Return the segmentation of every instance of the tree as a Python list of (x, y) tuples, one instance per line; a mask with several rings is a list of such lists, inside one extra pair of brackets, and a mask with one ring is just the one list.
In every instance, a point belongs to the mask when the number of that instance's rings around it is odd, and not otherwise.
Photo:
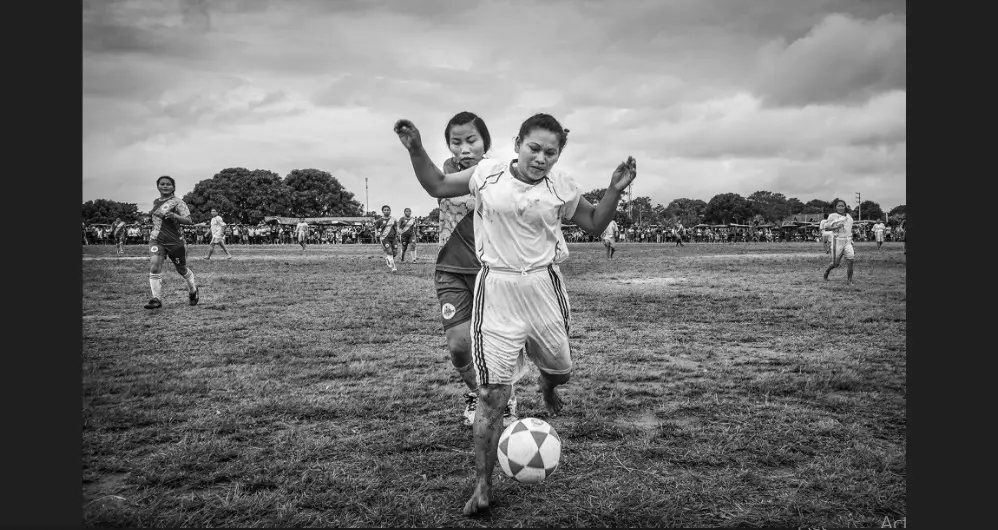
[(647, 224), (654, 223), (654, 211), (649, 197), (638, 197), (631, 202), (621, 200), (619, 209), (627, 216), (630, 216), (631, 223), (639, 223), (643, 225)]
[(279, 175), (273, 171), (257, 169), (252, 171), (241, 167), (224, 169), (211, 178), (198, 182), (192, 191), (185, 195), (183, 199), (191, 209), (193, 219), (196, 223), (210, 219), (210, 210), (215, 207), (235, 223), (250, 224), (257, 224), (268, 215), (291, 216), (291, 189), (284, 185)]
[(802, 213), (807, 214), (813, 214), (815, 213), (828, 214), (835, 210), (830, 203), (820, 199), (814, 199), (807, 202), (804, 206)]
[(790, 210), (788, 206), (786, 197), (781, 193), (775, 193), (767, 191), (757, 191), (750, 195), (747, 199), (755, 215), (760, 216), (763, 222), (770, 222), (774, 223), (783, 219), (789, 215)]
[(670, 218), (675, 221), (677, 220), (686, 226), (693, 226), (702, 222), (708, 203), (698, 199), (679, 198), (670, 202), (663, 212), (663, 218)]
[(362, 205), (354, 199), (354, 194), (346, 190), (339, 181), (328, 172), (315, 169), (295, 169), (290, 172), (282, 183), (290, 189), (291, 195), (291, 213), (295, 216), (313, 217), (336, 216), (360, 216), (363, 210)]
[(440, 210), (439, 206), (435, 208), (428, 214), (427, 219), (435, 223), (439, 223)]
[(716, 195), (708, 202), (704, 212), (704, 217), (710, 224), (726, 224), (734, 222), (740, 224), (751, 219), (754, 214), (749, 203), (746, 199), (735, 193), (725, 193)]
[(789, 211), (789, 215), (794, 215), (804, 213), (805, 204), (797, 198), (791, 198), (787, 200), (787, 206)]
[(906, 215), (906, 205), (900, 205), (891, 209), (888, 213), (889, 216)]
[(861, 203), (858, 209), (858, 214), (867, 216), (865, 218), (869, 220), (882, 220), (884, 217), (884, 213), (879, 204), (873, 201), (867, 200)]
[(136, 203), (125, 203), (107, 199), (97, 199), (82, 203), (82, 221), (91, 224), (97, 223), (102, 224), (111, 224), (118, 216), (127, 223), (135, 222), (139, 220), (139, 215)]
[(596, 204), (601, 201), (606, 191), (606, 188), (597, 188), (583, 194), (582, 196), (588, 200), (592, 204)]

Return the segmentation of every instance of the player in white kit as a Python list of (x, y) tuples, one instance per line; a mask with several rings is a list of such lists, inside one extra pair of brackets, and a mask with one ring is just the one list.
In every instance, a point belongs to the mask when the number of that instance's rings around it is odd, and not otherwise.
[(834, 205), (835, 211), (827, 219), (826, 228), (833, 232), (832, 248), (831, 252), (833, 260), (827, 267), (823, 275), (824, 280), (828, 280), (829, 273), (840, 265), (841, 259), (845, 259), (847, 263), (847, 283), (852, 284), (854, 260), (854, 250), (852, 240), (853, 219), (850, 214), (846, 213), (847, 207), (845, 200), (836, 200)]
[(570, 220), (592, 235), (601, 235), (614, 216), (621, 194), (636, 176), (636, 163), (631, 156), (616, 167), (605, 195), (596, 208), (583, 197), (575, 180), (564, 174), (552, 172), (567, 141), (567, 132), (550, 114), (536, 114), (523, 123), (515, 140), (516, 159), (484, 159), (474, 167), (445, 175), (428, 157), (415, 126), (409, 120), (398, 120), (394, 130), (408, 151), (415, 173), (424, 189), (433, 197), (453, 197), (471, 193), (476, 199), (474, 228), (476, 251), (482, 264), (475, 286), (472, 322), (472, 350), (478, 372), (480, 391), (474, 426), (476, 486), (463, 511), (468, 516), (489, 508), (492, 498), (492, 472), (495, 467), (503, 406), (507, 401), (519, 351), (523, 347), (541, 373), (539, 381), (548, 414), (556, 415), (563, 406), (555, 387), (569, 381), (573, 363), (567, 334), (570, 327), (570, 304), (558, 264), (570, 255), (561, 230), (561, 220)]
[(826, 254), (830, 254), (831, 250), (833, 234), (830, 230), (827, 229), (828, 220), (827, 218), (822, 220), (819, 224), (819, 229), (821, 236), (822, 243)]
[(602, 238), (603, 244), (606, 249), (606, 254), (608, 259), (611, 259), (615, 251), (614, 240), (618, 231), (618, 227), (615, 220), (611, 220), (602, 234)]
[(877, 243), (878, 252), (880, 251), (883, 243), (886, 227), (883, 222), (878, 220), (878, 221), (872, 228), (875, 235), (875, 239)]

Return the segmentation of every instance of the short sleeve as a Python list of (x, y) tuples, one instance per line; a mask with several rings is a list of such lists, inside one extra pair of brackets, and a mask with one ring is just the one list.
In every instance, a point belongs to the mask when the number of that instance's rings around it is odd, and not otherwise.
[(181, 216), (186, 217), (190, 215), (190, 211), (186, 203), (182, 200), (178, 200), (176, 207), (177, 214)]
[(578, 185), (572, 177), (564, 175), (558, 179), (559, 187), (559, 194), (565, 202), (562, 208), (562, 218), (565, 220), (571, 220), (574, 216), (576, 212), (581, 196)]
[(469, 193), (477, 199), (478, 199), (478, 192), (487, 176), (491, 175), (499, 164), (500, 163), (493, 159), (483, 159), (476, 165), (475, 170), (469, 180)]

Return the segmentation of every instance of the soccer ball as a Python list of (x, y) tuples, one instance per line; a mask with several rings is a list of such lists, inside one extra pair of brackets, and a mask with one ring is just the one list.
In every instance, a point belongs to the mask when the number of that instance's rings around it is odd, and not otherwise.
[(500, 466), (506, 475), (522, 483), (533, 484), (542, 482), (556, 470), (559, 464), (561, 452), (561, 440), (554, 428), (545, 421), (534, 418), (524, 418), (513, 422), (502, 433), (499, 440), (497, 455)]

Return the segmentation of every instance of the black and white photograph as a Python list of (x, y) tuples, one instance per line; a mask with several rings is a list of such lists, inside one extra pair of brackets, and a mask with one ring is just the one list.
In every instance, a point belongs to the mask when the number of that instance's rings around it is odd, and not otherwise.
[(85, 527), (193, 527), (904, 528), (907, 524), (906, 1), (831, 0), (83, 0), (82, 5), (82, 171), (81, 524)]

